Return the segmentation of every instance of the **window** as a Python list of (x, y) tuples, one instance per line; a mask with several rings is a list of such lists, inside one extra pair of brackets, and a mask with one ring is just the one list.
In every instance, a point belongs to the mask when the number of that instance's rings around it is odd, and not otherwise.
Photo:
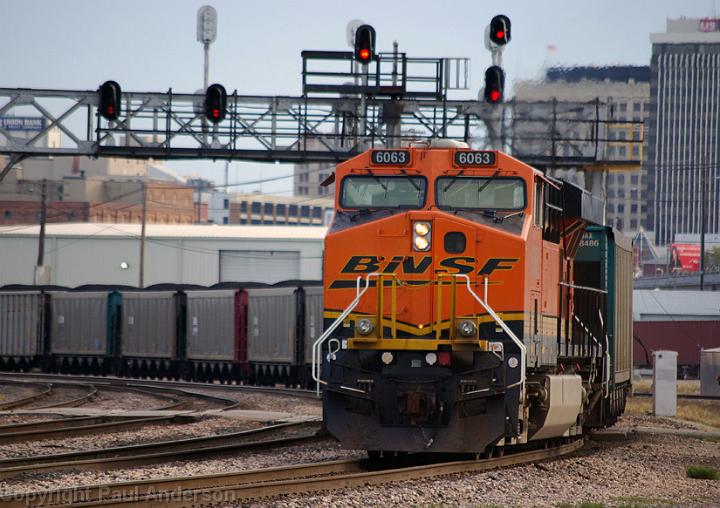
[(623, 203), (619, 203), (617, 207), (617, 210), (618, 214), (624, 214), (625, 208), (624, 204)]
[(637, 219), (631, 219), (630, 224), (631, 229), (634, 230), (637, 228)]
[(525, 206), (525, 185), (523, 179), (515, 178), (471, 177), (442, 177), (437, 179), (436, 184), (437, 203), (439, 207), (470, 209), (515, 210), (523, 210)]
[(631, 204), (631, 213), (635, 214), (637, 211), (638, 205), (636, 203), (632, 203), (634, 204)]
[(247, 212), (248, 204), (248, 202), (246, 201), (242, 201), (240, 204), (240, 211), (243, 212)]
[(627, 111), (627, 103), (618, 103), (618, 112), (621, 113), (626, 113)]
[(466, 239), (465, 235), (461, 232), (447, 232), (444, 238), (444, 247), (446, 252), (452, 254), (456, 254), (464, 252), (466, 248)]
[(321, 218), (322, 216), (322, 208), (320, 207), (314, 207), (313, 210), (312, 216), (315, 218)]
[(308, 187), (306, 186), (300, 186), (298, 190), (298, 194), (301, 195), (308, 195)]
[(534, 226), (543, 226), (543, 212), (544, 208), (543, 203), (544, 202), (543, 195), (543, 181), (538, 179), (535, 184), (534, 203)]
[(229, 224), (229, 218), (226, 216), (224, 216), (223, 219), (223, 224)]
[(9, 210), (5, 210), (4, 213), (4, 219), (6, 219), (7, 220), (12, 218), (12, 212)]
[(619, 174), (616, 176), (616, 180), (617, 184), (621, 186), (625, 184), (625, 175), (623, 174)]
[(638, 158), (639, 156), (639, 147), (636, 143), (632, 148), (632, 155), (634, 158)]
[(622, 157), (626, 156), (627, 151), (626, 146), (621, 146), (619, 147), (618, 148), (618, 156)]
[(615, 209), (615, 207), (613, 203), (608, 203), (607, 206), (607, 212), (610, 213), (614, 213)]
[(630, 180), (632, 185), (637, 185), (638, 183), (638, 175), (631, 175)]
[(251, 209), (253, 214), (260, 214), (261, 210), (261, 203), (259, 202), (252, 202)]
[(224, 209), (228, 209), (229, 207), (229, 199), (224, 199), (223, 202), (223, 207)]
[(347, 176), (342, 181), (340, 202), (342, 207), (347, 208), (421, 208), (425, 201), (426, 179), (421, 177), (376, 176), (368, 175), (361, 176)]
[(265, 203), (263, 213), (266, 215), (272, 215), (273, 213), (273, 204), (271, 203)]
[(278, 216), (282, 216), (284, 217), (286, 213), (286, 205), (284, 204), (277, 204), (276, 207), (276, 213)]
[(301, 217), (306, 218), (310, 216), (310, 207), (306, 205), (302, 205), (300, 211), (301, 209)]
[(291, 205), (293, 204), (289, 205), (289, 216), (292, 217), (297, 217), (298, 215), (298, 206), (296, 205)]
[(640, 112), (641, 110), (641, 104), (640, 102), (637, 102), (633, 103), (633, 111), (636, 112)]

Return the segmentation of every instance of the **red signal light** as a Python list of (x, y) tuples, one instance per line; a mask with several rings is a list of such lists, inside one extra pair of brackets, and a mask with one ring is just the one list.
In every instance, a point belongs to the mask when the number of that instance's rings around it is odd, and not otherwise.
[(98, 111), (99, 115), (109, 121), (113, 121), (117, 120), (121, 113), (122, 107), (121, 100), (122, 98), (120, 85), (114, 81), (107, 81), (101, 85), (98, 91), (99, 95)]
[(365, 65), (375, 58), (375, 39), (376, 35), (373, 27), (369, 25), (362, 25), (356, 29), (354, 44), (354, 58), (359, 62)]
[(227, 93), (224, 87), (219, 84), (212, 84), (207, 88), (205, 96), (204, 112), (207, 119), (216, 124), (223, 121), (225, 119), (227, 112)]
[(438, 360), (437, 362), (439, 366), (450, 366), (451, 364), (451, 352), (445, 351), (441, 351), (439, 352), (438, 353)]
[(510, 42), (511, 36), (511, 21), (506, 15), (497, 15), (492, 18), (489, 27), (489, 38), (491, 42), (498, 46), (503, 46)]
[(484, 93), (485, 99), (488, 103), (495, 104), (499, 103), (503, 101), (505, 76), (503, 70), (498, 66), (490, 66), (485, 73), (485, 86)]

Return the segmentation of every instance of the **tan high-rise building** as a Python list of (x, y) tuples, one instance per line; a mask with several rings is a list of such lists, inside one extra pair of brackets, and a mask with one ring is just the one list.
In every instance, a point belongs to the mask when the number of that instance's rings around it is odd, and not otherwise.
[[(650, 95), (650, 68), (645, 66), (610, 66), (606, 67), (584, 67), (550, 68), (542, 81), (520, 81), (514, 85), (514, 99), (518, 101), (539, 101), (534, 111), (520, 111), (517, 117), (551, 118), (551, 107), (562, 112), (565, 104), (569, 108), (577, 108), (577, 103), (585, 103), (582, 117), (588, 121), (582, 122), (570, 121), (563, 123), (562, 116), (558, 117), (558, 138), (571, 141), (559, 141), (554, 148), (558, 157), (596, 157), (601, 160), (616, 161), (643, 161), (643, 135), (641, 123), (647, 114)], [(592, 189), (597, 196), (607, 200), (607, 224), (630, 233), (639, 231), (647, 216), (645, 198), (647, 183), (641, 171), (608, 171), (606, 189)], [(517, 135), (521, 140), (520, 146), (528, 153), (543, 153), (547, 151), (547, 126), (542, 126), (543, 132), (533, 138), (532, 132), (522, 131)], [(601, 132), (607, 137), (599, 142), (600, 153), (595, 153), (596, 145), (592, 143), (575, 143), (570, 140), (588, 140), (593, 139), (593, 120), (601, 103), (603, 108), (599, 115), (603, 122)], [(571, 171), (560, 170), (555, 172), (555, 176), (567, 178), (587, 187), (584, 175)], [(577, 118), (577, 111), (567, 117)], [(526, 124), (532, 128), (538, 122)], [(578, 145), (584, 152), (578, 152)]]

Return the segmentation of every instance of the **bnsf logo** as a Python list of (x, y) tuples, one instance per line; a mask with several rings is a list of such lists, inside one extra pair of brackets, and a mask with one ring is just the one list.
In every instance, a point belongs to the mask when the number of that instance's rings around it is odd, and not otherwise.
[[(388, 274), (399, 271), (408, 274), (421, 274), (428, 270), (432, 263), (432, 256), (426, 256), (417, 261), (411, 256), (394, 256), (388, 261), (381, 261), (378, 256), (352, 256), (342, 269), (341, 273), (357, 274), (377, 272)], [(479, 264), (477, 258), (460, 256), (443, 259), (439, 262), (439, 266), (447, 269), (449, 273), (469, 274), (475, 271)], [(488, 275), (497, 270), (512, 270), (519, 258), (489, 258), (478, 271), (476, 275)]]

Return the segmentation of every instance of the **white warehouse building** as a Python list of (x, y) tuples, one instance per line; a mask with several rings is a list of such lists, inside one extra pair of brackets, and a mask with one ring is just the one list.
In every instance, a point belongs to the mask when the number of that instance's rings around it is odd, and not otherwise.
[[(144, 286), (162, 283), (195, 284), (207, 286), (220, 282), (257, 282), (272, 283), (289, 279), (318, 280), (322, 278), (323, 241), (326, 227), (183, 225), (146, 225)], [(74, 287), (86, 284), (113, 284), (139, 286), (141, 224), (74, 223), (70, 224), (47, 224), (46, 231), (44, 265), (50, 268), (49, 284)], [(37, 260), (39, 225), (0, 227), (0, 287), (10, 284), (32, 284)]]

